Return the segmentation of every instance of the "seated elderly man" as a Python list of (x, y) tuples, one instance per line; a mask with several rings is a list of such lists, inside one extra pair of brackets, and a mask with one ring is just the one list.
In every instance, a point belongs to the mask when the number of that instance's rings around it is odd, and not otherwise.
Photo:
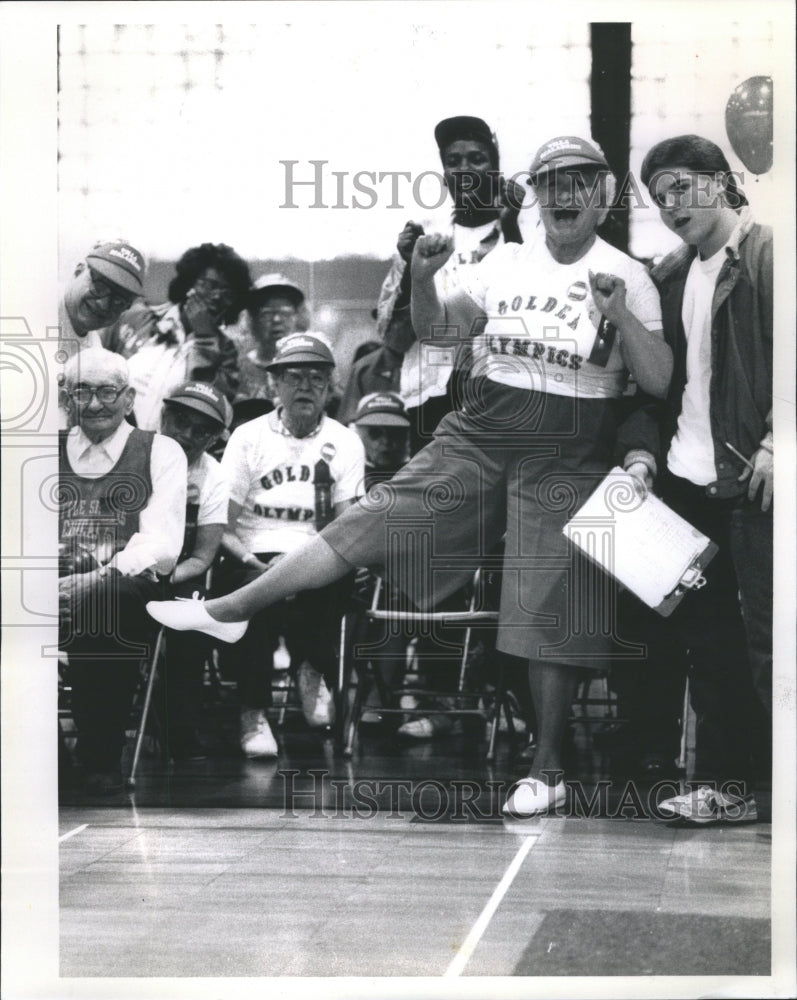
[(145, 611), (145, 603), (160, 593), (158, 576), (171, 573), (179, 554), (184, 531), (186, 494), (186, 460), (180, 445), (162, 436), (134, 428), (124, 419), (132, 410), (134, 393), (129, 386), (126, 360), (99, 347), (74, 354), (65, 367), (65, 388), (75, 425), (59, 437), (59, 557), (60, 648), (68, 655), (73, 714), (78, 732), (78, 755), (86, 771), (88, 790), (103, 793), (121, 788), (120, 758), (140, 661), (148, 654), (154, 631)]
[[(227, 557), (220, 573), (220, 587), (228, 591), (258, 578), (271, 564), (302, 545), (351, 504), (361, 491), (364, 472), (363, 447), (358, 435), (324, 414), (335, 361), (328, 345), (317, 334), (297, 333), (283, 339), (268, 369), (275, 379), (279, 404), (276, 410), (237, 427), (227, 446), (221, 463), (230, 487), (230, 517), (223, 544)], [(271, 704), (272, 655), (279, 636), (285, 637), (294, 664), (299, 664), (298, 681), (304, 715), (310, 726), (323, 727), (335, 721), (330, 689), (336, 673), (340, 622), (349, 588), (338, 581), (325, 588), (289, 597), (256, 617), (242, 640), (223, 652), (236, 677), (241, 705), (241, 748), (248, 757), (274, 757), (278, 749), (265, 715)]]

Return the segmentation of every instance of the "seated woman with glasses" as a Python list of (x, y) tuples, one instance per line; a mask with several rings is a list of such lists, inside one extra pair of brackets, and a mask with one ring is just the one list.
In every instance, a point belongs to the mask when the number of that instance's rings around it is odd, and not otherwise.
[(141, 301), (126, 311), (104, 335), (105, 346), (129, 360), (131, 386), (136, 390), (134, 418), (141, 429), (159, 430), (162, 402), (177, 386), (189, 380), (212, 384), (230, 400), (235, 396), (239, 379), (237, 349), (225, 331), (226, 325), (236, 321), (246, 302), (250, 284), (249, 265), (231, 248), (223, 244), (206, 243), (186, 251), (177, 263), (175, 276), (168, 287), (169, 302), (153, 307)]

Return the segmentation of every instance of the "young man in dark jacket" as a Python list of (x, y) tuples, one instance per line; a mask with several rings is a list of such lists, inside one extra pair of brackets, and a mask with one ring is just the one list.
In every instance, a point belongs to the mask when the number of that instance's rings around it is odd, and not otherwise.
[[(766, 731), (772, 700), (772, 508), (773, 476), (772, 399), (773, 264), (771, 229), (756, 223), (722, 151), (711, 141), (689, 134), (658, 143), (646, 156), (641, 173), (666, 226), (685, 242), (654, 269), (653, 277), (660, 291), (664, 332), (674, 356), (673, 378), (663, 407), (660, 491), (666, 502), (719, 545), (719, 552), (706, 571), (707, 587), (687, 597), (673, 619), (690, 651), (692, 704), (697, 717), (697, 789), (661, 804), (663, 814), (696, 823), (755, 820), (758, 814), (751, 787), (757, 732)], [(771, 758), (771, 745), (765, 745), (764, 758)]]

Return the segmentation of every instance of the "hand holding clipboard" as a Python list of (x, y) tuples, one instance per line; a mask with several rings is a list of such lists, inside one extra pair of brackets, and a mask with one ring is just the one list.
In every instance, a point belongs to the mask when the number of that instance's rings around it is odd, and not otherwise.
[(716, 545), (652, 494), (641, 496), (633, 478), (617, 466), (607, 476), (583, 506), (565, 526), (563, 532), (573, 544), (649, 606), (665, 617), (671, 614), (688, 591), (706, 585), (702, 571), (718, 550)]

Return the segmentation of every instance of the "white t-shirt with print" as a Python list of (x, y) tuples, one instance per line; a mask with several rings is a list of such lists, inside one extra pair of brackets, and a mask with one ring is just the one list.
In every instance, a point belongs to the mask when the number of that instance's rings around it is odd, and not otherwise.
[(620, 353), (620, 334), (605, 322), (594, 303), (589, 287), (589, 272), (614, 274), (626, 283), (626, 305), (649, 331), (662, 330), (660, 298), (644, 266), (598, 237), (584, 256), (572, 264), (561, 264), (552, 257), (543, 238), (528, 244), (505, 244), (497, 248), (469, 273), (466, 291), (488, 317), (484, 332), (474, 339), (474, 374), (486, 374), (491, 380), (518, 388), (568, 396), (592, 398), (617, 398), (623, 394), (628, 375)]
[(361, 492), (365, 459), (362, 441), (356, 432), (325, 416), (314, 433), (304, 438), (295, 438), (287, 432), (277, 410), (242, 425), (235, 430), (226, 446), (221, 465), (229, 485), (231, 499), (242, 506), (236, 529), (238, 536), (249, 552), (291, 552), (316, 533), (314, 470), (317, 462), (323, 458), (329, 465), (332, 482), (332, 504), (353, 500)]

